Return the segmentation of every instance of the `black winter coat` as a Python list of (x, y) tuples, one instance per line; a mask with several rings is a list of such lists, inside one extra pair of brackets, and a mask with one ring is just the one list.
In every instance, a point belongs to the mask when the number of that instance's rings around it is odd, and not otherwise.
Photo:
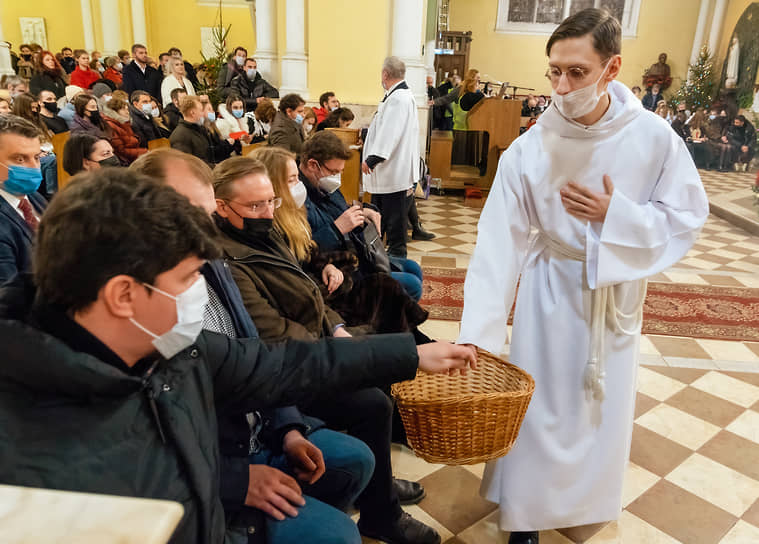
[(56, 96), (56, 99), (59, 99), (65, 95), (65, 89), (67, 85), (66, 81), (61, 77), (51, 77), (48, 73), (43, 72), (37, 73), (31, 78), (30, 85), (30, 90), (33, 95), (38, 96), (41, 91), (45, 90), (53, 92)]
[(128, 374), (88, 353), (71, 349), (66, 340), (47, 333), (39, 318), (51, 315), (49, 307), (40, 312), (29, 312), (36, 294), (28, 276), (24, 282), (5, 286), (0, 295), (0, 344), (4, 346), (0, 377), (0, 482), (4, 484), (170, 500), (181, 502), (185, 513), (170, 542), (177, 544), (221, 544), (225, 534), (225, 518), (219, 496), (219, 455), (216, 416), (308, 401), (337, 392), (386, 384), (414, 378), (418, 360), (412, 335), (380, 336), (355, 339), (329, 339), (315, 343), (294, 341), (267, 347), (255, 339), (236, 340), (204, 330), (194, 344), (169, 360), (157, 357), (142, 375)]
[(241, 152), (241, 144), (239, 140), (232, 144), (222, 139), (215, 133), (210, 131), (204, 127), (182, 119), (170, 137), (171, 147), (196, 156), (212, 166), (228, 158), (233, 151)]
[(231, 87), (233, 91), (240, 95), (244, 102), (246, 111), (252, 111), (256, 109), (257, 103), (257, 99), (261, 97), (275, 98), (279, 98), (279, 94), (278, 90), (261, 77), (261, 73), (256, 73), (255, 79), (251, 82), (245, 74), (235, 76), (231, 83)]
[(136, 61), (132, 61), (122, 69), (122, 89), (131, 96), (132, 92), (136, 90), (142, 90), (147, 92), (160, 103), (161, 97), (161, 85), (163, 78), (162, 73), (148, 65), (143, 73)]
[(140, 147), (147, 148), (149, 141), (162, 138), (163, 136), (153, 121), (153, 118), (147, 116), (141, 111), (136, 108), (130, 103), (129, 106), (130, 118), (132, 129), (135, 134), (138, 138)]

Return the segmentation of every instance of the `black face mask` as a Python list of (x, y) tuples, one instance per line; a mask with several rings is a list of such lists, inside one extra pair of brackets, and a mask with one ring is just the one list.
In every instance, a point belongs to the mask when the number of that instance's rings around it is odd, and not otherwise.
[(102, 160), (98, 161), (99, 165), (102, 167), (120, 167), (121, 163), (119, 159), (114, 154), (112, 156)]
[(48, 111), (53, 114), (55, 114), (59, 111), (58, 104), (55, 102), (43, 102), (42, 104), (44, 108)]
[(91, 122), (95, 125), (99, 125), (101, 120), (100, 114), (99, 111), (92, 111), (94, 112), (90, 112), (90, 116), (89, 118)]
[(26, 61), (30, 61), (32, 59), (32, 55), (30, 54), (21, 54), (22, 58)]
[(273, 220), (268, 218), (243, 218), (243, 227), (242, 232), (247, 236), (254, 238), (261, 238), (268, 237), (273, 227)]

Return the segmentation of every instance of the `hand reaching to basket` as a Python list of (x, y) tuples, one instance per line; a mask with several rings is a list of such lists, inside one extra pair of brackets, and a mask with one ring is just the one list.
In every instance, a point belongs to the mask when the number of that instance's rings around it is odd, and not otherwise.
[(447, 373), (450, 375), (455, 375), (460, 372), (462, 375), (466, 375), (468, 367), (475, 369), (477, 360), (476, 353), (471, 346), (458, 345), (442, 342), (434, 342), (417, 346), (419, 358), (419, 369), (427, 373)]

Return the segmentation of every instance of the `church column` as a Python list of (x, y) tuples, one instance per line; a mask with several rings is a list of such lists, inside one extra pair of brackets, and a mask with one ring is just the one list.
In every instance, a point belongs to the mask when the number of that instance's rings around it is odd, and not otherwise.
[(695, 64), (704, 41), (704, 34), (706, 29), (706, 25), (710, 0), (701, 0), (698, 19), (690, 60), (690, 65)]
[(709, 38), (709, 50), (712, 55), (716, 55), (719, 47), (719, 42), (726, 9), (728, 1), (726, 0), (716, 0), (714, 10)]
[(418, 106), (425, 105), (427, 100), (425, 81), (426, 69), (422, 55), (425, 24), (424, 0), (394, 0), (393, 5), (391, 54), (400, 58), (406, 65), (406, 82), (414, 93)]
[(256, 50), (254, 56), (257, 62), (257, 68), (261, 76), (275, 86), (279, 86), (280, 76), (277, 55), (277, 33), (276, 0), (257, 0), (250, 7), (255, 24), (256, 38)]
[[(144, 0), (131, 0), (130, 4), (131, 6), (132, 23), (133, 39), (133, 43), (137, 43), (146, 45), (147, 40), (146, 23), (144, 3)], [(123, 44), (123, 46), (130, 45), (132, 44)]]
[(90, 0), (80, 0), (84, 35), (84, 47), (89, 51), (95, 50), (94, 30)]
[(122, 46), (120, 28), (120, 21), (118, 0), (100, 0), (101, 21), (101, 25), (103, 37), (103, 56), (109, 56), (115, 55)]
[(308, 92), (307, 69), (308, 59), (305, 49), (305, 9), (304, 0), (286, 0), (286, 44), (285, 53), (281, 58), (281, 76), (280, 97), (293, 92), (308, 100)]
[(10, 54), (10, 50), (8, 44), (4, 40), (2, 30), (2, 26), (0, 23), (0, 76), (9, 75), (14, 75), (15, 73), (12, 67), (12, 63)]

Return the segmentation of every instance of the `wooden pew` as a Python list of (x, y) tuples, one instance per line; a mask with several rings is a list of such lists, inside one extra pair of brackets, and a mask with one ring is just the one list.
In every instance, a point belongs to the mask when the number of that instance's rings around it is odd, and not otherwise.
[(477, 182), (477, 186), (489, 188), (492, 184), (497, 169), (499, 154), (499, 148), (507, 148), (519, 135), (521, 111), (522, 103), (518, 100), (506, 100), (493, 97), (480, 100), (469, 112), (467, 116), (468, 129), (489, 132), (487, 170), (486, 175)]
[[(353, 149), (351, 152), (351, 157), (345, 162), (345, 166), (341, 176), (341, 185), (340, 190), (345, 198), (346, 202), (350, 205), (354, 200), (358, 201), (359, 197), (362, 178), (361, 167), (361, 157), (360, 150)], [(357, 145), (359, 140), (359, 129), (343, 128), (326, 128), (336, 135), (347, 145)]]
[(66, 131), (52, 136), (52, 143), (56, 157), (57, 165), (58, 189), (62, 190), (68, 182), (70, 176), (63, 168), (63, 153), (64, 147), (70, 136), (70, 132)]
[(451, 175), (451, 158), (453, 142), (453, 132), (449, 131), (433, 130), (431, 134), (429, 160), (428, 166), (430, 171), (431, 178), (440, 178), (444, 183), (448, 181)]
[(170, 142), (168, 138), (161, 138), (148, 141), (148, 149), (151, 150), (163, 148), (170, 148)]
[(268, 145), (268, 140), (263, 140), (265, 141), (258, 142), (251, 144), (242, 144), (242, 151), (241, 155), (246, 156), (252, 151), (258, 148), (263, 147)]

